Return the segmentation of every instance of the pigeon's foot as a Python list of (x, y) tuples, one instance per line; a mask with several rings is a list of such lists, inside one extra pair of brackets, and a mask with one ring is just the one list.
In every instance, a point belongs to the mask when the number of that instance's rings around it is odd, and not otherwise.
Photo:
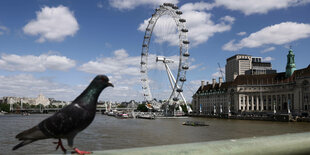
[(59, 141), (58, 142), (54, 142), (54, 144), (57, 144), (56, 149), (57, 151), (59, 147), (59, 145), (64, 153), (65, 155), (67, 150), (64, 148), (64, 147), (60, 138), (59, 137)]
[(76, 152), (73, 152), (81, 155), (87, 154), (91, 154), (93, 152), (83, 151), (79, 150), (78, 148), (74, 148), (74, 151)]

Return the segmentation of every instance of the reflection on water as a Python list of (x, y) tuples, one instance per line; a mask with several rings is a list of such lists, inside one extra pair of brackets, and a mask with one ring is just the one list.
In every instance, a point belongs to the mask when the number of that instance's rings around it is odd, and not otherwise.
[[(77, 136), (74, 141), (75, 146), (81, 149), (90, 151), (138, 147), (160, 145), (186, 143), (218, 140), (239, 138), (246, 137), (254, 137), (269, 135), (274, 135), (288, 133), (301, 132), (310, 131), (310, 123), (294, 122), (270, 122), (258, 121), (236, 120), (201, 118), (175, 119), (158, 119), (154, 120), (132, 119), (119, 119), (112, 117), (98, 114), (92, 124), (86, 129), (79, 134)], [(8, 115), (0, 116), (0, 154), (31, 154), (54, 153), (63, 153), (59, 150), (55, 151), (56, 145), (51, 143), (58, 140), (52, 139), (37, 141), (31, 144), (25, 146), (13, 152), (11, 151), (12, 147), (19, 142), (14, 138), (16, 134), (37, 124), (42, 120), (50, 115), (44, 115), (34, 114), (29, 116), (13, 115)], [(187, 120), (194, 120), (203, 121), (211, 126), (201, 127), (183, 126), (182, 123)], [(65, 148), (67, 145), (65, 141)]]

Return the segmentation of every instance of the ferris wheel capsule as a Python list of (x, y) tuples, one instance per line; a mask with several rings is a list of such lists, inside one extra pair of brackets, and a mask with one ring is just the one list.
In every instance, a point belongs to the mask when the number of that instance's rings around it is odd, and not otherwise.
[(180, 80), (181, 82), (185, 82), (186, 80), (186, 78), (185, 77), (181, 77)]
[(185, 57), (189, 57), (190, 56), (189, 52), (184, 52), (186, 53), (183, 53), (184, 58)]
[(183, 23), (187, 21), (184, 19), (179, 19), (179, 21)]
[(178, 10), (177, 9), (176, 14), (181, 15), (182, 13), (183, 12)]
[(182, 32), (188, 32), (188, 29), (181, 29)]

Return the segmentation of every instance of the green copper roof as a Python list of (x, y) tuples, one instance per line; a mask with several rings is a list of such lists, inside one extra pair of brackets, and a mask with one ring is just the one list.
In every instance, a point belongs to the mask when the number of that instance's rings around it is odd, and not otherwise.
[(294, 60), (295, 55), (296, 54), (294, 54), (292, 49), (290, 49), (287, 56), (287, 60), (286, 71), (286, 77), (290, 77), (294, 72), (296, 70), (295, 59)]

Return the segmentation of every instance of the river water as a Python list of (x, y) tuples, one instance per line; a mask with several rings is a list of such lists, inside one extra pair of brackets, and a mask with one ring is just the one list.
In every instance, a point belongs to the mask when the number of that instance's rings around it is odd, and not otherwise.
[[(206, 118), (167, 119), (144, 120), (142, 119), (119, 119), (105, 115), (97, 114), (96, 118), (89, 127), (77, 135), (77, 136), (74, 140), (74, 146), (82, 150), (92, 151), (138, 147), (162, 145), (209, 141), (229, 139), (234, 139), (246, 137), (254, 137), (302, 132), (310, 131), (310, 123), (294, 122), (275, 122), (259, 121), (237, 120), (218, 119)], [(12, 147), (19, 143), (15, 138), (16, 134), (37, 124), (42, 120), (51, 115), (49, 114), (35, 114), (28, 116), (15, 115), (10, 115), (0, 116), (0, 154), (30, 154), (63, 153), (59, 150), (55, 151), (56, 145), (52, 143), (56, 141), (55, 139), (41, 140), (22, 147), (15, 151), (11, 151)], [(183, 126), (182, 123), (187, 120), (203, 121), (211, 126), (201, 127)], [(64, 141), (65, 147), (68, 147), (66, 141)]]

